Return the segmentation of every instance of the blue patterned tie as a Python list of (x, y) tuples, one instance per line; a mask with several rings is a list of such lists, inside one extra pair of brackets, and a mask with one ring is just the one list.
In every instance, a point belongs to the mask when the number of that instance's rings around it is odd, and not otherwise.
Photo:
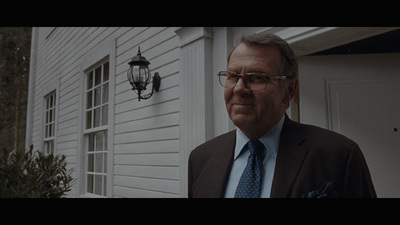
[(235, 193), (235, 198), (260, 198), (261, 186), (264, 173), (263, 164), (263, 159), (265, 156), (265, 148), (263, 144), (258, 140), (251, 140), (247, 143), (250, 151), (250, 156), (248, 157), (248, 161), (246, 166), (240, 179)]

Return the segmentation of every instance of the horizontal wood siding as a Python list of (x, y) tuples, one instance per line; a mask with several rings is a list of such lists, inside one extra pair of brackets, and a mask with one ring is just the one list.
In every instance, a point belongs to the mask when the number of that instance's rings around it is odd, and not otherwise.
[[(179, 107), (178, 103), (179, 97), (179, 39), (176, 35), (173, 28), (164, 28), (160, 27), (150, 28), (141, 27), (132, 29), (123, 36), (117, 40), (115, 113), (114, 166), (114, 191), (115, 197), (179, 197)], [(153, 74), (158, 71), (162, 79), (159, 92), (154, 93), (151, 99), (138, 101), (137, 96), (132, 90), (126, 79), (127, 64), (137, 52), (139, 45), (141, 49), (142, 55), (151, 62), (149, 66)]]
[[(38, 29), (37, 60), (33, 110), (30, 116), (33, 122), (32, 127), (32, 142), (37, 150), (42, 148), (43, 137), (42, 133), (43, 125), (43, 97), (50, 92), (57, 88), (57, 108), (56, 153), (67, 155), (68, 167), (73, 169), (73, 176), (78, 179), (75, 183), (69, 195), (74, 196), (80, 195), (80, 177), (82, 166), (79, 158), (82, 134), (80, 123), (83, 119), (80, 114), (82, 65), (84, 58), (106, 40), (110, 38), (116, 38), (116, 51), (115, 65), (115, 86), (109, 88), (114, 88), (115, 92), (114, 110), (114, 124), (110, 124), (114, 129), (114, 138), (113, 197), (179, 197), (179, 62), (179, 39), (174, 32), (175, 28), (153, 27), (124, 28), (86, 27), (47, 27)], [(147, 100), (138, 101), (136, 96), (126, 78), (126, 73), (130, 59), (137, 53), (137, 46), (141, 47), (142, 54), (151, 62), (150, 67), (152, 73), (159, 72), (162, 79), (160, 91)]]

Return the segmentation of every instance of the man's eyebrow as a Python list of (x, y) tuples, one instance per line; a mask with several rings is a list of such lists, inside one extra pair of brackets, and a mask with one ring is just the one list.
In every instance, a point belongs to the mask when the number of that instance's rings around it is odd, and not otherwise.
[[(263, 73), (270, 74), (268, 70), (265, 68), (253, 68), (255, 69), (246, 70), (246, 73)], [(240, 68), (232, 67), (228, 67), (227, 70), (233, 72), (238, 72), (236, 71), (242, 69)]]
[(248, 73), (264, 73), (268, 74), (268, 71), (264, 69), (265, 70), (256, 70), (258, 69), (254, 70), (248, 71)]
[(265, 73), (269, 74), (270, 72), (268, 68), (262, 67), (253, 67), (255, 68), (250, 68), (252, 69), (248, 70), (248, 72), (259, 73)]

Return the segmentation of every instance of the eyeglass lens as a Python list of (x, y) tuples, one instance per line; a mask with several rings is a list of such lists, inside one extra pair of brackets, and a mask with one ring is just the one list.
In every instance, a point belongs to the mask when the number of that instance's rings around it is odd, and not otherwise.
[(222, 86), (229, 89), (235, 87), (240, 77), (242, 78), (244, 82), (246, 87), (252, 90), (261, 90), (265, 88), (267, 84), (268, 80), (268, 79), (262, 76), (253, 75), (245, 76), (232, 75), (224, 76), (226, 75), (223, 75), (219, 76), (219, 81)]

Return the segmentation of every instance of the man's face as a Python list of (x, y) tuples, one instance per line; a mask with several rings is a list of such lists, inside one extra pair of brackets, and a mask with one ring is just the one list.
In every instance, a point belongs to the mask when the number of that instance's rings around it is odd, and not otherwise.
[[(245, 87), (245, 83), (241, 77), (233, 89), (225, 89), (224, 95), (227, 111), (234, 124), (243, 131), (250, 130), (258, 130), (265, 132), (268, 130), (280, 120), (286, 111), (286, 103), (291, 100), (288, 98), (288, 89), (279, 85), (280, 80), (270, 80), (264, 90), (251, 90)], [(277, 47), (264, 47), (253, 45), (247, 45), (241, 42), (232, 53), (228, 65), (228, 71), (230, 71), (242, 74), (250, 72), (259, 72), (266, 73), (270, 76), (282, 76), (280, 68), (281, 53)]]

